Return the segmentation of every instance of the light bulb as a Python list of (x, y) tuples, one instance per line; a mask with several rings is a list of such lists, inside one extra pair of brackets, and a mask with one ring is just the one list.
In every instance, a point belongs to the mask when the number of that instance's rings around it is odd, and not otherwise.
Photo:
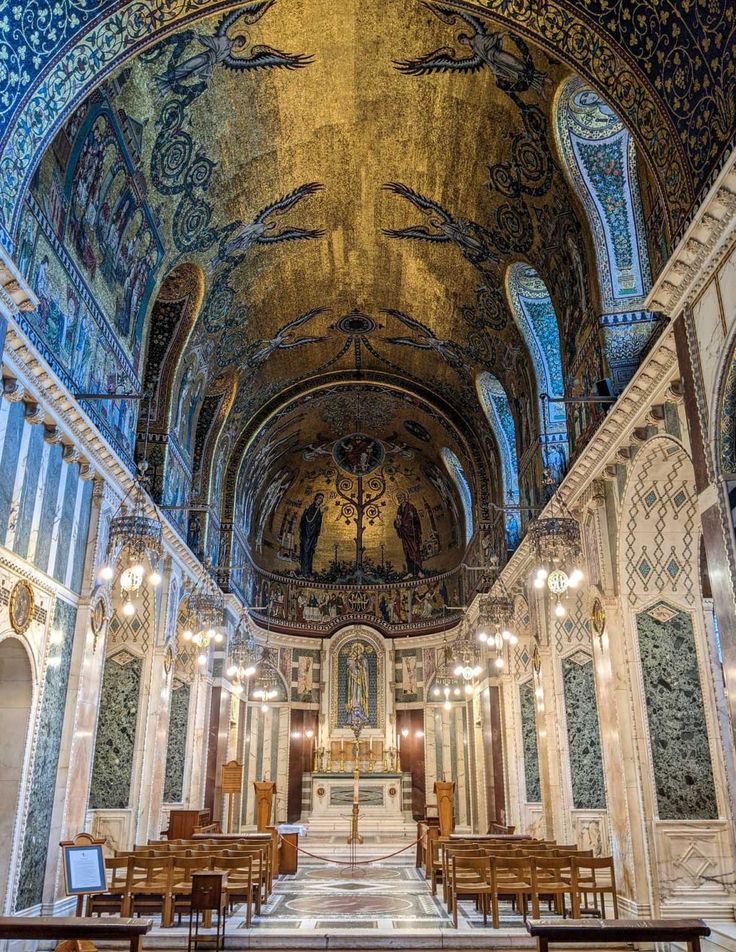
[(488, 634), (484, 631), (480, 631), (477, 636), (479, 641), (484, 643), (488, 641)]
[(461, 665), (457, 665), (454, 670), (454, 675), (457, 677), (461, 676), (463, 672), (463, 668)]
[(452, 707), (450, 700), (446, 700), (443, 706), (445, 710), (449, 711)]
[(472, 684), (469, 683), (465, 685), (465, 692), (467, 695), (471, 695), (473, 693), (473, 689)]
[(158, 571), (154, 571), (149, 574), (148, 579), (149, 583), (154, 587), (160, 586), (162, 579), (161, 575)]
[(127, 617), (132, 617), (135, 615), (136, 611), (135, 605), (130, 601), (126, 601), (123, 605), (122, 610), (123, 614)]
[(511, 632), (507, 629), (503, 629), (501, 633), (501, 636), (504, 641), (509, 641), (511, 636)]
[(424, 733), (423, 730), (417, 730), (415, 736), (418, 738), (422, 738), (424, 737)]
[(401, 733), (402, 737), (406, 738), (409, 734), (409, 729), (405, 727), (401, 729)]
[(514, 646), (518, 644), (518, 637), (514, 633), (510, 633), (509, 642), (510, 645)]
[(537, 576), (534, 580), (533, 585), (534, 588), (540, 590), (544, 588), (545, 582), (545, 578)]
[(244, 688), (242, 684), (238, 683), (233, 686), (234, 690), (237, 694), (241, 694), (243, 692)]
[(547, 579), (548, 573), (547, 569), (543, 567), (539, 567), (536, 571), (536, 578), (543, 581)]
[(269, 705), (265, 702), (261, 704), (261, 711), (266, 713), (269, 709)]
[(459, 687), (455, 687), (453, 691), (453, 693), (455, 696), (459, 696), (461, 693), (461, 691)]
[(227, 669), (226, 675), (230, 678), (234, 677), (238, 670), (236, 666), (232, 665)]
[(244, 673), (246, 677), (251, 677), (255, 674), (256, 670), (256, 668), (255, 667), (251, 665), (246, 668)]
[(223, 637), (222, 633), (218, 632), (215, 633), (214, 639), (215, 643), (219, 644), (223, 642)]
[(291, 735), (292, 739), (297, 739), (301, 738), (301, 733), (298, 731), (294, 731)]
[(556, 617), (561, 618), (566, 615), (566, 610), (564, 606), (561, 602), (557, 602), (554, 610)]
[(308, 729), (305, 733), (306, 737), (310, 739), (314, 736), (314, 732), (312, 729)]
[(437, 686), (435, 686), (432, 692), (434, 696), (439, 696), (441, 692), (440, 693), (440, 688)]
[(114, 576), (114, 572), (112, 567), (108, 565), (104, 565), (101, 569), (99, 573), (99, 578), (105, 581), (110, 581)]
[(207, 638), (211, 640), (215, 637), (216, 633), (214, 628), (209, 628), (206, 633)]
[(498, 656), (495, 660), (494, 664), (497, 669), (502, 669), (504, 666), (504, 662), (502, 657)]
[(204, 653), (200, 653), (198, 656), (197, 660), (200, 665), (205, 665), (207, 662), (207, 655)]
[(479, 665), (477, 665), (473, 670), (473, 677), (477, 677), (481, 675), (483, 668)]
[(182, 632), (182, 636), (185, 641), (192, 641), (193, 639), (193, 633), (190, 629), (186, 629)]
[(580, 569), (576, 568), (572, 570), (572, 571), (569, 577), (568, 582), (569, 587), (575, 588), (582, 582), (584, 577), (583, 573)]

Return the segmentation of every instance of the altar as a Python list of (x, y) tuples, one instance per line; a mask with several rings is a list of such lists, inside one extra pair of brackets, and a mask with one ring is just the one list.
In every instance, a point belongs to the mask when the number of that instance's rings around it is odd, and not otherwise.
[[(382, 833), (402, 837), (413, 829), (411, 818), (403, 809), (406, 782), (411, 785), (410, 776), (399, 773), (381, 773), (362, 774), (358, 781), (361, 833)], [(349, 833), (355, 786), (353, 775), (349, 773), (313, 773), (311, 780), (311, 794), (312, 808), (308, 823), (310, 833)]]

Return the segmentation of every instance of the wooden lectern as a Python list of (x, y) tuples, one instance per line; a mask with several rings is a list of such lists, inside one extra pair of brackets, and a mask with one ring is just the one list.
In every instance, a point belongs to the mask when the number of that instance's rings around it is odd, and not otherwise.
[(270, 824), (273, 807), (273, 799), (276, 789), (276, 783), (269, 781), (254, 781), (254, 786), (256, 798), (256, 823), (258, 832), (266, 832)]
[(454, 831), (454, 799), (455, 781), (435, 781), (434, 786), (434, 792), (437, 798), (437, 806), (439, 822), (439, 829), (440, 837), (447, 837)]

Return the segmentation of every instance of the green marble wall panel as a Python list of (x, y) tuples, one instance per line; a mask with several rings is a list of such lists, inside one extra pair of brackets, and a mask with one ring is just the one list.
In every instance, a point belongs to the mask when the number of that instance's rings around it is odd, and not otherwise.
[(142, 665), (142, 659), (123, 651), (107, 659), (105, 663), (90, 793), (90, 809), (122, 809), (129, 806)]
[(666, 820), (714, 819), (718, 812), (691, 615), (661, 602), (648, 611), (637, 615), (637, 625), (659, 817)]
[(171, 695), (164, 790), (164, 802), (171, 803), (177, 803), (182, 802), (186, 752), (187, 729), (188, 723), (190, 696), (190, 685), (182, 682), (175, 682)]
[(562, 660), (562, 672), (573, 804), (575, 809), (605, 809), (606, 804), (600, 735), (592, 659), (582, 664), (569, 657)]
[(74, 606), (57, 599), (50, 630), (60, 633), (62, 639), (61, 644), (50, 646), (41, 702), (40, 719), (33, 766), (28, 810), (22, 846), (19, 882), (15, 903), (16, 911), (28, 909), (42, 901), (43, 885), (46, 868), (60, 748), (77, 611)]
[(533, 682), (530, 680), (520, 685), (519, 689), (521, 716), (522, 743), (527, 802), (534, 803), (541, 802), (541, 788), (535, 714), (535, 700)]

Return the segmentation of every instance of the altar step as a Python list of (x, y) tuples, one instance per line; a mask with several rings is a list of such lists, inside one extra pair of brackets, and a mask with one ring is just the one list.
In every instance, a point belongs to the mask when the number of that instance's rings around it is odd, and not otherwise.
[[(366, 814), (360, 817), (359, 830), (360, 834), (381, 834), (381, 839), (394, 840), (414, 839), (416, 835), (416, 824), (410, 815), (389, 816), (383, 815), (374, 816)], [(301, 821), (307, 828), (308, 837), (344, 834), (346, 838), (350, 834), (351, 819), (348, 813), (343, 817), (337, 817), (329, 815), (303, 817)]]

